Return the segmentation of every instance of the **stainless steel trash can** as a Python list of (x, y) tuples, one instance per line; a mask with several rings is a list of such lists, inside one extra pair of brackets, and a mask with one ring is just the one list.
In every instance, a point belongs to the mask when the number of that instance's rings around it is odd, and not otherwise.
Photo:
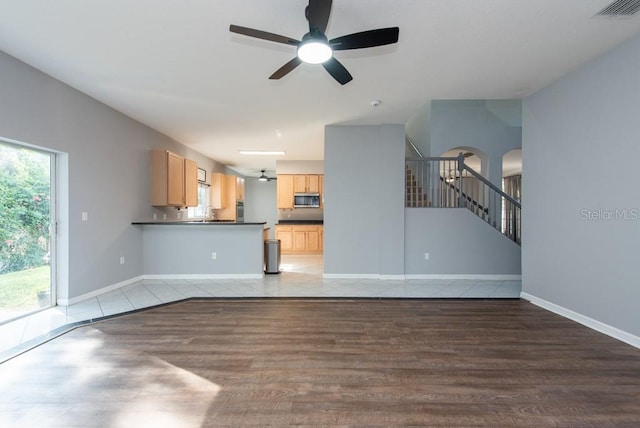
[(280, 252), (281, 244), (281, 240), (270, 239), (264, 241), (264, 254), (265, 274), (276, 274), (280, 273), (280, 267), (281, 257)]

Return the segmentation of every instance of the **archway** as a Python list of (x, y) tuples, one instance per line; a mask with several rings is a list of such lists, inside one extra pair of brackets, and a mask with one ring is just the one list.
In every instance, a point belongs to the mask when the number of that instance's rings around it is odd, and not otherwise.
[(441, 157), (456, 157), (463, 152), (465, 165), (477, 172), (485, 178), (488, 170), (488, 156), (481, 150), (473, 147), (465, 146), (458, 146), (448, 150), (441, 155)]

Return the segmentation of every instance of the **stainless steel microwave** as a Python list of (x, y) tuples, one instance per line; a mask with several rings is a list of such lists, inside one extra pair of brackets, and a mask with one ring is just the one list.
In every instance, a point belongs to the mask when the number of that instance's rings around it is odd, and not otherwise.
[(294, 193), (294, 208), (320, 208), (320, 195), (317, 193)]

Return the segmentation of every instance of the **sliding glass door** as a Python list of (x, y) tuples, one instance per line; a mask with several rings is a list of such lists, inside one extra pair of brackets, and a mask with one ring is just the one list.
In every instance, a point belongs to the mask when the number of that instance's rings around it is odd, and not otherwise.
[(14, 144), (0, 140), (0, 324), (53, 305), (55, 301), (52, 266), (54, 266), (55, 252), (54, 232), (53, 203), (54, 199), (53, 176), (55, 169), (55, 154)]

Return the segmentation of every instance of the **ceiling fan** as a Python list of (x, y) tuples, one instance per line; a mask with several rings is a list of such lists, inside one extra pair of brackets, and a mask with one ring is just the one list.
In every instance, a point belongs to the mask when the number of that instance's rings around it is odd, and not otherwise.
[(276, 177), (268, 177), (265, 173), (266, 170), (262, 169), (264, 170), (261, 170), (261, 174), (258, 179), (258, 181), (266, 182), (274, 180), (278, 180), (277, 179)]
[(297, 56), (274, 72), (268, 79), (279, 79), (288, 74), (303, 62), (314, 64), (321, 64), (334, 79), (343, 85), (354, 79), (347, 70), (333, 55), (334, 51), (357, 49), (373, 47), (396, 43), (398, 39), (399, 27), (382, 28), (355, 33), (328, 40), (325, 33), (331, 11), (332, 0), (310, 0), (305, 10), (305, 16), (309, 23), (309, 32), (304, 35), (301, 41), (280, 35), (250, 28), (234, 25), (230, 25), (231, 32), (265, 40), (291, 45), (297, 47)]

